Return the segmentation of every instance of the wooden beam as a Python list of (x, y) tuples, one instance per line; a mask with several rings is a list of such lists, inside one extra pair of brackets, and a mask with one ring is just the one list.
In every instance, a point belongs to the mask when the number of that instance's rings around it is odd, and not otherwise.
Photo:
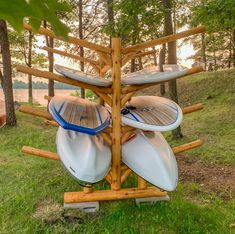
[(112, 91), (112, 89), (108, 87), (99, 87), (75, 80), (67, 77), (63, 76), (50, 72), (40, 70), (32, 68), (26, 67), (27, 66), (18, 65), (17, 67), (17, 71), (21, 72), (35, 76), (57, 81), (68, 84), (81, 87), (84, 88), (89, 89), (100, 92), (105, 93), (111, 93)]
[(100, 97), (111, 107), (112, 105), (112, 99), (106, 94), (99, 92), (96, 91), (95, 93)]
[(125, 182), (128, 177), (132, 174), (132, 170), (128, 168), (128, 170), (127, 168), (123, 174), (122, 173), (121, 180), (121, 184)]
[[(68, 36), (68, 38), (66, 39), (62, 37), (56, 36), (54, 32), (48, 29), (42, 27), (41, 26), (37, 32), (42, 35), (43, 35), (60, 40), (65, 41), (69, 43), (70, 43), (81, 46), (82, 47), (89, 48), (89, 49), (104, 53), (111, 53), (111, 48), (102, 46), (92, 43), (89, 42), (85, 40), (79, 39), (76, 37)], [(32, 31), (32, 29), (31, 25), (24, 23), (24, 29), (29, 30), (27, 31)]]
[(142, 178), (138, 176), (138, 188), (141, 189), (146, 189), (147, 188), (147, 184), (146, 180), (145, 180)]
[(188, 143), (175, 147), (172, 149), (174, 153), (175, 154), (180, 153), (185, 151), (190, 150), (197, 147), (201, 146), (203, 143), (203, 141), (199, 139), (200, 140), (191, 141), (193, 142)]
[(127, 54), (122, 60), (122, 66), (124, 66), (128, 61), (133, 59), (142, 57), (156, 53), (156, 50), (149, 50), (151, 51), (147, 51), (138, 53), (139, 52)]
[(123, 189), (122, 189), (118, 191), (110, 190), (103, 190), (95, 191), (90, 193), (78, 192), (65, 192), (64, 195), (64, 203), (71, 203), (88, 202), (97, 201), (114, 200), (129, 199), (134, 198), (155, 197), (164, 196), (168, 194), (165, 192), (163, 192), (158, 189), (154, 187), (150, 187), (146, 189), (129, 188)]
[(108, 54), (100, 53), (99, 54), (100, 61), (101, 59), (103, 63), (104, 61), (104, 64), (110, 67), (111, 69), (112, 63), (110, 56)]
[(136, 92), (133, 92), (129, 93), (125, 95), (124, 96), (121, 101), (121, 106), (123, 107), (131, 98), (135, 93)]
[(33, 108), (28, 106), (20, 106), (19, 111), (24, 113), (33, 115), (45, 118), (49, 120), (52, 120), (53, 119), (50, 113), (46, 111), (41, 110), (37, 108)]
[(122, 132), (123, 134), (127, 132), (136, 130), (137, 129), (131, 126), (126, 125), (126, 126), (121, 127)]
[(58, 127), (59, 127), (59, 125), (56, 121), (50, 120), (45, 120), (44, 123), (51, 126)]
[[(155, 83), (151, 83), (140, 85), (133, 85), (122, 88), (122, 94), (125, 94), (137, 91), (143, 89), (163, 83), (164, 82), (157, 82)], [(194, 67), (190, 69), (187, 70), (187, 74), (184, 75), (180, 77), (176, 78), (177, 79), (182, 78), (186, 76), (201, 72), (202, 70), (203, 72), (203, 67), (201, 66), (197, 66), (199, 67)]]
[(125, 133), (122, 134), (121, 144), (123, 144), (128, 141), (128, 140), (136, 135), (135, 131), (133, 130), (134, 131), (129, 131)]
[(120, 172), (121, 156), (121, 105), (121, 55), (120, 51), (121, 49), (121, 42), (120, 38), (112, 38), (112, 81), (113, 85), (112, 86), (113, 90), (112, 97), (112, 131), (113, 129), (112, 136), (112, 178), (111, 189), (114, 190), (119, 190), (121, 185), (121, 176)]
[(201, 103), (200, 103), (186, 107), (182, 108), (182, 110), (183, 114), (187, 114), (190, 113), (203, 109), (203, 104)]
[(54, 53), (67, 57), (77, 60), (82, 61), (86, 63), (89, 63), (96, 71), (97, 72), (99, 73), (99, 63), (97, 61), (89, 59), (68, 53), (64, 51), (59, 50), (51, 48), (51, 47), (44, 46), (43, 48), (42, 46), (42, 49), (52, 53)]
[(112, 145), (112, 142), (109, 134), (104, 132), (100, 132), (102, 133), (99, 133), (100, 137), (101, 135), (104, 140), (108, 145)]
[(23, 146), (22, 148), (22, 152), (26, 154), (30, 154), (32, 155), (41, 157), (54, 160), (60, 160), (58, 154), (52, 152), (39, 149), (28, 146)]
[(45, 94), (44, 99), (49, 101), (54, 97), (50, 96), (46, 95)]
[(157, 45), (159, 45), (170, 42), (190, 36), (201, 33), (205, 32), (205, 28), (204, 26), (201, 26), (191, 29), (178, 33), (167, 36), (149, 41), (125, 48), (122, 49), (122, 53), (125, 54), (135, 51), (140, 51), (147, 48), (153, 47)]
[(54, 53), (67, 57), (75, 59), (81, 61), (95, 65), (97, 65), (98, 67), (99, 63), (98, 61), (97, 61), (82, 57), (77, 55), (71, 54), (67, 52), (56, 49), (50, 48), (52, 47), (43, 46), (42, 49), (52, 53)]
[(110, 173), (108, 173), (105, 178), (106, 182), (107, 181), (110, 185), (112, 180)]

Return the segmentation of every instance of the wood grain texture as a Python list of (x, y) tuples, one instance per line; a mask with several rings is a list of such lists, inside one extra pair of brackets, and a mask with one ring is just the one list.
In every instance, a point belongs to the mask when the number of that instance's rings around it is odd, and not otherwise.
[(205, 32), (205, 28), (204, 26), (200, 26), (195, 28), (194, 28), (178, 33), (167, 36), (149, 41), (144, 43), (142, 43), (122, 49), (122, 53), (125, 54), (135, 51), (140, 51), (144, 49), (152, 47), (174, 41), (193, 35)]
[(48, 119), (48, 120), (52, 120), (53, 119), (50, 113), (46, 111), (41, 110), (37, 108), (33, 108), (28, 106), (20, 106), (19, 111), (24, 113), (29, 114), (36, 116), (42, 117)]
[(31, 154), (32, 155), (41, 157), (54, 160), (60, 160), (58, 154), (48, 151), (40, 149), (35, 148), (28, 146), (23, 146), (22, 148), (22, 152), (27, 154)]
[[(38, 34), (44, 35), (49, 37), (64, 41), (66, 41), (66, 42), (81, 46), (81, 47), (85, 47), (90, 49), (93, 50), (104, 53), (111, 53), (111, 49), (108, 47), (101, 46), (87, 41), (86, 40), (78, 39), (77, 37), (73, 37), (69, 36), (68, 37), (67, 39), (57, 36), (56, 35), (54, 32), (48, 29), (40, 27), (38, 31)], [(30, 31), (32, 31), (32, 29), (31, 25), (24, 23), (24, 29)]]
[(121, 42), (120, 38), (112, 38), (112, 80), (113, 84), (112, 89), (113, 87), (112, 100), (112, 154), (112, 180), (111, 189), (114, 190), (119, 190), (121, 185), (120, 171), (121, 157), (121, 115), (121, 61), (121, 52), (120, 54), (121, 46)]
[(78, 192), (65, 192), (64, 195), (64, 203), (70, 203), (87, 202), (96, 201), (115, 200), (128, 199), (133, 198), (154, 197), (159, 197), (167, 195), (167, 193), (163, 192), (158, 189), (154, 187), (150, 187), (146, 189), (131, 188), (123, 189), (122, 189), (118, 191), (108, 190), (103, 190), (95, 191), (90, 193)]

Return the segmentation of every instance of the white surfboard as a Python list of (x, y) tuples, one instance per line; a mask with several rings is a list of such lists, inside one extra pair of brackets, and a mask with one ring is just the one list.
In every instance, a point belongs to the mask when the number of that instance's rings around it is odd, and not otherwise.
[(166, 98), (154, 96), (138, 96), (132, 98), (122, 110), (122, 123), (139, 129), (151, 131), (169, 131), (174, 129), (178, 127), (182, 121), (183, 115), (181, 108), (177, 104), (171, 100)]
[(160, 72), (156, 70), (144, 70), (146, 69), (139, 71), (127, 74), (128, 75), (123, 76), (122, 80), (122, 84), (125, 85), (138, 85), (152, 83), (160, 82), (164, 82), (181, 77), (187, 74), (187, 70), (169, 70), (164, 72)]
[(110, 168), (111, 164), (111, 152), (110, 148), (104, 141), (101, 136), (90, 136), (86, 134), (81, 133), (70, 130), (66, 130), (61, 127), (59, 127), (57, 131), (56, 143), (57, 147), (57, 151), (62, 162), (69, 173), (83, 184), (90, 183), (95, 183), (103, 179), (107, 174)]
[(54, 96), (51, 100), (49, 104), (49, 111), (53, 117), (59, 124), (61, 126), (65, 129), (72, 130), (93, 135), (97, 134), (109, 126), (110, 120), (110, 115), (107, 109), (104, 107), (88, 100), (77, 97), (69, 96)]
[(103, 87), (107, 87), (111, 85), (112, 83), (112, 81), (111, 80), (103, 79), (98, 78), (100, 77), (88, 75), (80, 71), (70, 68), (59, 65), (54, 65), (54, 68), (56, 71), (64, 76), (68, 77), (72, 79), (76, 80), (89, 84)]
[(178, 181), (178, 169), (176, 160), (171, 148), (168, 144), (160, 132), (148, 132), (138, 131), (136, 137), (132, 138), (122, 146), (122, 161), (131, 169), (137, 174), (146, 180), (150, 183), (159, 188), (168, 191), (172, 191), (176, 188)]

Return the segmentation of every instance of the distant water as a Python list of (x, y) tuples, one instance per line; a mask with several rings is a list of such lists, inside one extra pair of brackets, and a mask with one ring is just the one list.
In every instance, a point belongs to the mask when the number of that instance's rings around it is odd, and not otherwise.
[[(44, 99), (44, 96), (49, 94), (47, 89), (33, 89), (33, 101), (45, 106), (46, 104), (47, 106), (47, 100)], [(23, 102), (28, 102), (28, 89), (15, 89), (13, 90), (14, 94), (14, 101)], [(76, 91), (74, 90), (55, 90), (55, 94), (64, 95), (70, 95)], [(4, 97), (2, 89), (0, 89), (0, 101), (3, 101), (4, 99)]]

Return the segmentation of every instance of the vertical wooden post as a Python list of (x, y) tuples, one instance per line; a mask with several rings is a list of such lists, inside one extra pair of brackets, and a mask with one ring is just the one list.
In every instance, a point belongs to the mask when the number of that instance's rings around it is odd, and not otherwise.
[(114, 190), (119, 190), (121, 185), (120, 173), (121, 155), (121, 119), (120, 115), (121, 107), (121, 42), (120, 38), (112, 38), (112, 80), (113, 84), (112, 107), (112, 122), (113, 126), (112, 131), (112, 180), (111, 189)]
[(138, 188), (141, 189), (147, 189), (147, 182), (142, 178), (138, 176)]

